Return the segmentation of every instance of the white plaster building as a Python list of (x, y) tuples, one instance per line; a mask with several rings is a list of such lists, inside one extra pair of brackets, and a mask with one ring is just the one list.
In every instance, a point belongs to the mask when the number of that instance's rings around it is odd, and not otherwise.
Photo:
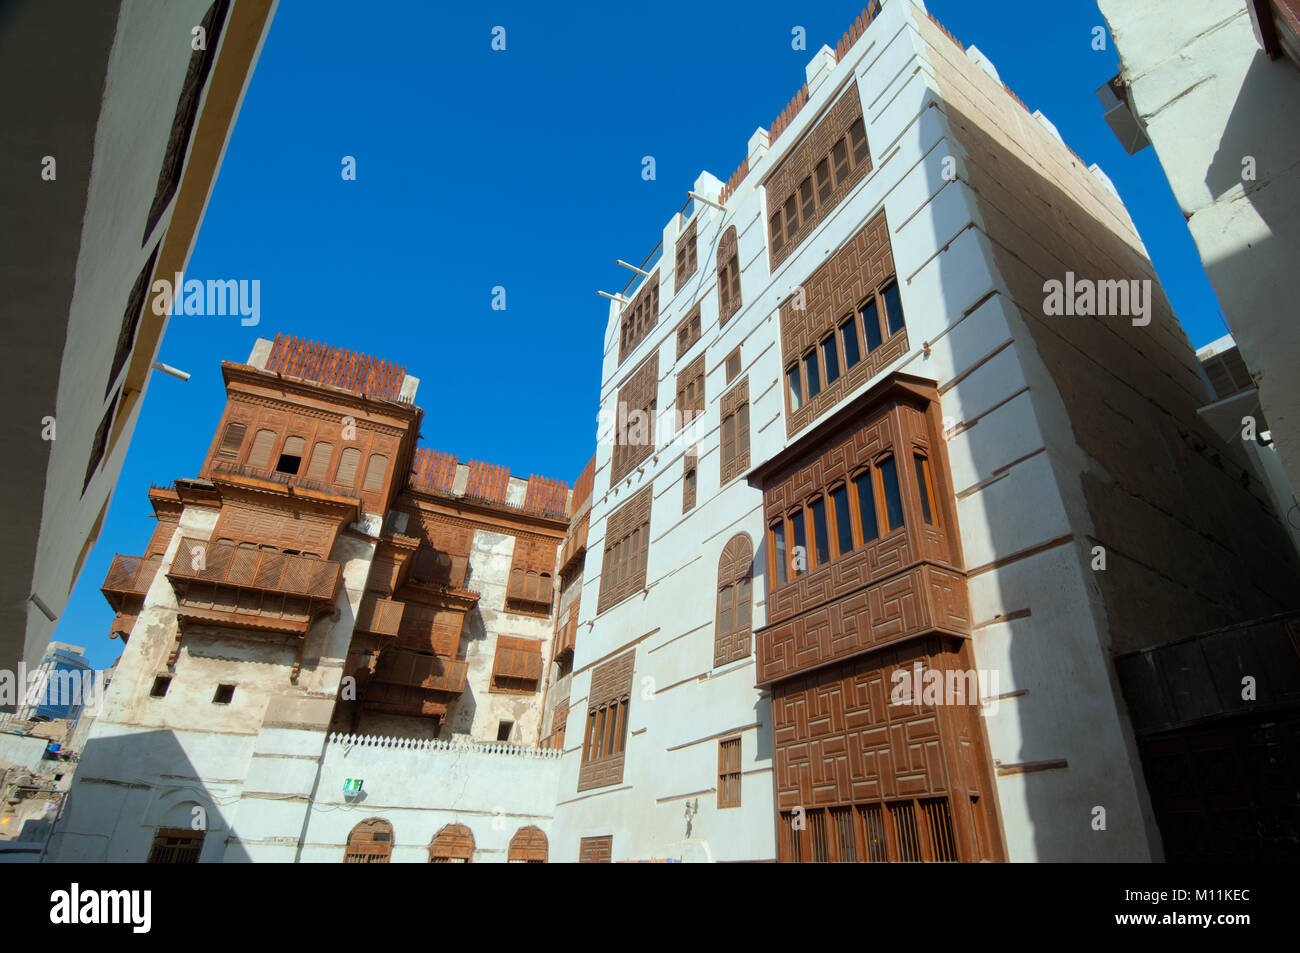
[[(103, 524), (168, 320), (144, 308), (143, 292), (155, 276), (184, 271), (231, 132), (276, 6), (275, 0), (176, 0), (163, 5), (142, 0), (111, 0), (79, 6), (72, 24), (67, 6), (32, 0), (6, 4), (4, 31), (0, 31), (0, 83), (23, 94), (6, 97), (1, 119), (11, 146), (0, 157), (0, 177), (12, 185), (0, 213), (0, 268), (8, 359), (0, 384), (0, 397), (7, 409), (0, 438), (24, 463), (4, 472), (5, 534), (0, 549), (2, 620), (0, 627), (0, 668), (12, 671), (20, 658), (33, 665), (40, 659)], [(206, 26), (205, 49), (194, 49), (194, 28)]]
[[(1118, 0), (1099, 0), (1123, 66), (1114, 83), (1155, 151), (1184, 216), (1231, 333), (1257, 383), (1260, 402), (1290, 486), (1300, 486), (1300, 383), (1293, 368), (1300, 351), (1300, 326), (1295, 319), (1295, 303), (1300, 293), (1300, 278), (1294, 265), (1300, 240), (1300, 125), (1292, 120), (1300, 98), (1300, 4), (1293, 0), (1153, 0), (1138, 5)], [(1300, 509), (1292, 509), (1291, 517), (1300, 523)]]
[[(1195, 415), (1209, 397), (1137, 233), (1106, 175), (1073, 154), (1043, 115), (1029, 112), (999, 80), (986, 56), (962, 48), (918, 4), (892, 2), (808, 63), (806, 93), (751, 139), (746, 162), (726, 186), (704, 172), (694, 184), (698, 200), (663, 229), (663, 254), (626, 306), (612, 302), (606, 334), (601, 404), (613, 434), (630, 411), (679, 409), (702, 359), (704, 413), (695, 436), (684, 442), (662, 423), (651, 447), (600, 445), (552, 854), (557, 859), (1158, 859), (1163, 856), (1137, 744), (1111, 660), (1112, 654), (1209, 629), (1234, 614), (1239, 620), (1294, 605), (1296, 560), (1239, 446), (1225, 445)], [(818, 497), (782, 514), (790, 492), (829, 494), (803, 466), (873, 411), (873, 395), (929, 385), (929, 493), (948, 497), (945, 622), (897, 622), (878, 543), (832, 539), (804, 581), (772, 579), (774, 539), (813, 533)], [(987, 746), (983, 766), (915, 761), (921, 748), (866, 739), (894, 716), (858, 697), (846, 712), (829, 694), (862, 691), (898, 661), (875, 646), (931, 631), (979, 673), (982, 716), (934, 748)], [(1150, 281), (1146, 313), (1066, 317), (1046, 311), (1047, 281)], [(728, 552), (738, 534), (755, 556), (750, 609), (755, 643), (720, 632)], [(878, 349), (859, 331), (850, 363), (842, 317), (890, 312)], [(906, 522), (940, 504), (902, 478)], [(913, 733), (933, 708), (887, 730)], [(739, 739), (739, 765), (720, 747)], [(872, 576), (870, 585), (849, 581), (851, 570)], [(898, 799), (918, 790), (932, 797), (914, 803)]]

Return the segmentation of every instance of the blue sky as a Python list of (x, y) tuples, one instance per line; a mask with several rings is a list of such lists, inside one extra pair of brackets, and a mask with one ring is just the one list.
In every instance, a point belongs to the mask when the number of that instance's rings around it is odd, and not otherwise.
[[(105, 635), (113, 615), (98, 590), (114, 553), (140, 554), (153, 530), (147, 487), (198, 472), (224, 403), (219, 361), (246, 359), (255, 338), (284, 331), (403, 363), (420, 380), (424, 444), (468, 458), (501, 463), (523, 478), (534, 472), (573, 482), (594, 449), (602, 339), (608, 308), (595, 289), (622, 289), (629, 275), (613, 259), (643, 260), (702, 169), (725, 181), (743, 158), (753, 129), (769, 125), (803, 82), (805, 64), (823, 42), (834, 47), (862, 4), (684, 3), (625, 4), (549, 10), (523, 4), (447, 9), (425, 2), (346, 3), (282, 0), (243, 104), (186, 276), (260, 279), (261, 324), (250, 328), (229, 317), (173, 316), (159, 358), (192, 373), (188, 383), (155, 374), (102, 535), (58, 627), (56, 638), (84, 646), (95, 667), (110, 665), (122, 646)], [(1137, 224), (1167, 292), (1196, 347), (1227, 333), (1188, 232), (1152, 149), (1129, 157), (1111, 134), (1093, 91), (1119, 70), (1114, 48), (1092, 49), (1093, 27), (1105, 24), (1093, 1), (932, 0), (927, 7), (961, 42), (979, 47), (1031, 110), (1040, 108), (1084, 161), (1098, 163), (1114, 182)], [(340, 177), (343, 156), (357, 159), (356, 182)], [(808, 50), (791, 50), (793, 27), (806, 28)], [(491, 50), (492, 28), (506, 27), (506, 51)], [(506, 288), (506, 311), (491, 310), (493, 287)], [(641, 159), (655, 156), (657, 179), (643, 181)]]

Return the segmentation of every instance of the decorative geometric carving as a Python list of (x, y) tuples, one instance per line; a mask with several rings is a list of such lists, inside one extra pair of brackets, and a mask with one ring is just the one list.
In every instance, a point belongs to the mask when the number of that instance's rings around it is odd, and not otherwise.
[(720, 485), (724, 485), (731, 480), (747, 471), (750, 464), (750, 446), (748, 392), (748, 376), (721, 397), (720, 404), (721, 433), (720, 472)]
[(654, 351), (631, 375), (618, 392), (611, 478), (611, 484), (620, 480), (651, 455), (655, 447), (656, 433), (658, 374), (658, 352)]
[(719, 298), (719, 324), (722, 325), (741, 308), (741, 282), (736, 228), (733, 224), (724, 232), (719, 245), (717, 256), (717, 279)]
[(620, 364), (635, 347), (644, 339), (657, 323), (659, 311), (659, 273), (657, 270), (644, 280), (636, 296), (621, 312), (621, 330), (619, 360)]
[(793, 235), (785, 236), (779, 246), (771, 248), (771, 266), (774, 271), (872, 169), (869, 153), (853, 164), (842, 177), (837, 168), (833, 188), (824, 198), (819, 196), (813, 210), (805, 203), (810, 196), (799, 196), (800, 184), (814, 176), (816, 167), (825, 160), (833, 161), (832, 150), (838, 141), (846, 137), (852, 124), (862, 121), (862, 107), (856, 83), (851, 83), (835, 103), (765, 181), (769, 217), (776, 215), (793, 199), (798, 207), (810, 210), (800, 214), (800, 223)]
[[(885, 214), (883, 209), (839, 251), (803, 282), (805, 308), (797, 310), (793, 296), (781, 305), (780, 314), (783, 368), (789, 368), (828, 335), (836, 332), (840, 321), (852, 314), (859, 304), (894, 277), (895, 271)], [(893, 334), (874, 350), (863, 354), (855, 365), (787, 415), (787, 435), (791, 437), (806, 427), (853, 390), (904, 355), (909, 347), (905, 328)]]
[(697, 226), (698, 219), (693, 218), (689, 226), (682, 232), (677, 241), (675, 253), (675, 265), (674, 269), (675, 281), (674, 293), (679, 292), (687, 280), (696, 270), (698, 265), (696, 244)]
[(647, 486), (607, 517), (598, 603), (598, 613), (606, 610), (636, 592), (644, 589), (652, 500), (652, 486)]
[(726, 545), (719, 560), (718, 580), (717, 615), (715, 622), (715, 648), (713, 665), (717, 667), (747, 657), (750, 653), (752, 626), (753, 547), (749, 535), (741, 533), (734, 536)]

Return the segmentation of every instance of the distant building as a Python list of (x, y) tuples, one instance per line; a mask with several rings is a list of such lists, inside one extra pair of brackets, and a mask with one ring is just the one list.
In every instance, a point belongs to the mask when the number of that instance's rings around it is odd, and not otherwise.
[(0, 86), (19, 93), (5, 98), (0, 117), (9, 145), (0, 157), (0, 177), (12, 185), (0, 210), (0, 283), (5, 289), (6, 371), (0, 378), (0, 402), (9, 409), (0, 425), (0, 440), (23, 464), (4, 468), (2, 493), (8, 504), (0, 556), (0, 670), (39, 660), (101, 530), (168, 321), (145, 304), (154, 277), (184, 272), (233, 126), (275, 8), (275, 0), (115, 0), (69, 5), (35, 0), (5, 3), (0, 41)]
[(51, 642), (35, 671), (29, 672), (28, 701), (17, 711), (20, 720), (49, 720), (63, 719), (75, 724), (91, 697), (95, 673), (84, 656), (84, 648), (60, 642)]
[(279, 337), (258, 342), (246, 363), (223, 363), (228, 401), (198, 476), (149, 493), (159, 523), (143, 556), (116, 556), (102, 590), (117, 613), (111, 632), (127, 643), (84, 752), (50, 856), (69, 860), (354, 860), (365, 863), (396, 849), (398, 859), (459, 858), (467, 850), (507, 858), (512, 843), (529, 856), (545, 853), (559, 754), (538, 749), (546, 663), (552, 653), (557, 558), (569, 524), (571, 496), (566, 482), (511, 476), (508, 468), (417, 447), (424, 411), (414, 403), (419, 381), (397, 365), (326, 345)]

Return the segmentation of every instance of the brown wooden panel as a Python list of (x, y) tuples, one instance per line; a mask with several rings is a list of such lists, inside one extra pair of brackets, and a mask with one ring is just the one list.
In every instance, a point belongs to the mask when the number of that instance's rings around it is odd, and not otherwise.
[(471, 862), (475, 846), (473, 835), (469, 828), (461, 824), (451, 824), (442, 828), (435, 837), (430, 847), (429, 862), (434, 863), (460, 862), (465, 863)]
[(580, 838), (579, 863), (609, 863), (612, 859), (612, 835)]
[[(967, 645), (957, 640), (931, 637), (833, 665), (779, 683), (773, 687), (774, 782), (778, 814), (803, 809), (810, 823), (801, 834), (817, 844), (822, 835), (810, 821), (814, 809), (921, 799), (907, 809), (907, 817), (883, 815), (893, 826), (886, 839), (904, 841), (902, 853), (889, 859), (1001, 859), (1001, 845), (976, 838), (977, 812), (988, 811), (993, 780), (979, 720), (978, 687), (970, 704), (925, 704), (921, 693), (896, 705), (894, 672), (901, 670), (916, 672), (915, 665), (941, 673), (968, 671), (972, 655)], [(797, 841), (804, 859), (828, 859), (788, 831), (782, 859), (791, 859), (791, 845)], [(997, 830), (996, 819), (986, 814), (979, 819), (983, 830)], [(926, 805), (925, 800), (943, 797), (945, 805)], [(917, 857), (905, 856), (913, 848)]]
[(508, 862), (537, 863), (545, 863), (548, 859), (548, 845), (546, 835), (538, 828), (534, 826), (528, 826), (518, 830), (511, 840), (508, 853)]
[[(894, 278), (895, 271), (885, 214), (882, 210), (830, 259), (802, 282), (803, 300), (789, 299), (781, 304), (780, 315), (783, 371), (799, 361), (808, 350), (815, 347), (865, 300)], [(786, 414), (787, 434), (791, 437), (808, 426), (860, 385), (866, 382), (906, 353), (908, 348), (906, 328), (891, 336), (870, 353), (862, 352), (860, 361), (832, 383), (824, 384), (820, 392)]]
[(613, 457), (611, 468), (611, 484), (623, 478), (650, 456), (654, 449), (656, 440), (658, 378), (658, 352), (654, 351), (634, 372), (618, 391)]

